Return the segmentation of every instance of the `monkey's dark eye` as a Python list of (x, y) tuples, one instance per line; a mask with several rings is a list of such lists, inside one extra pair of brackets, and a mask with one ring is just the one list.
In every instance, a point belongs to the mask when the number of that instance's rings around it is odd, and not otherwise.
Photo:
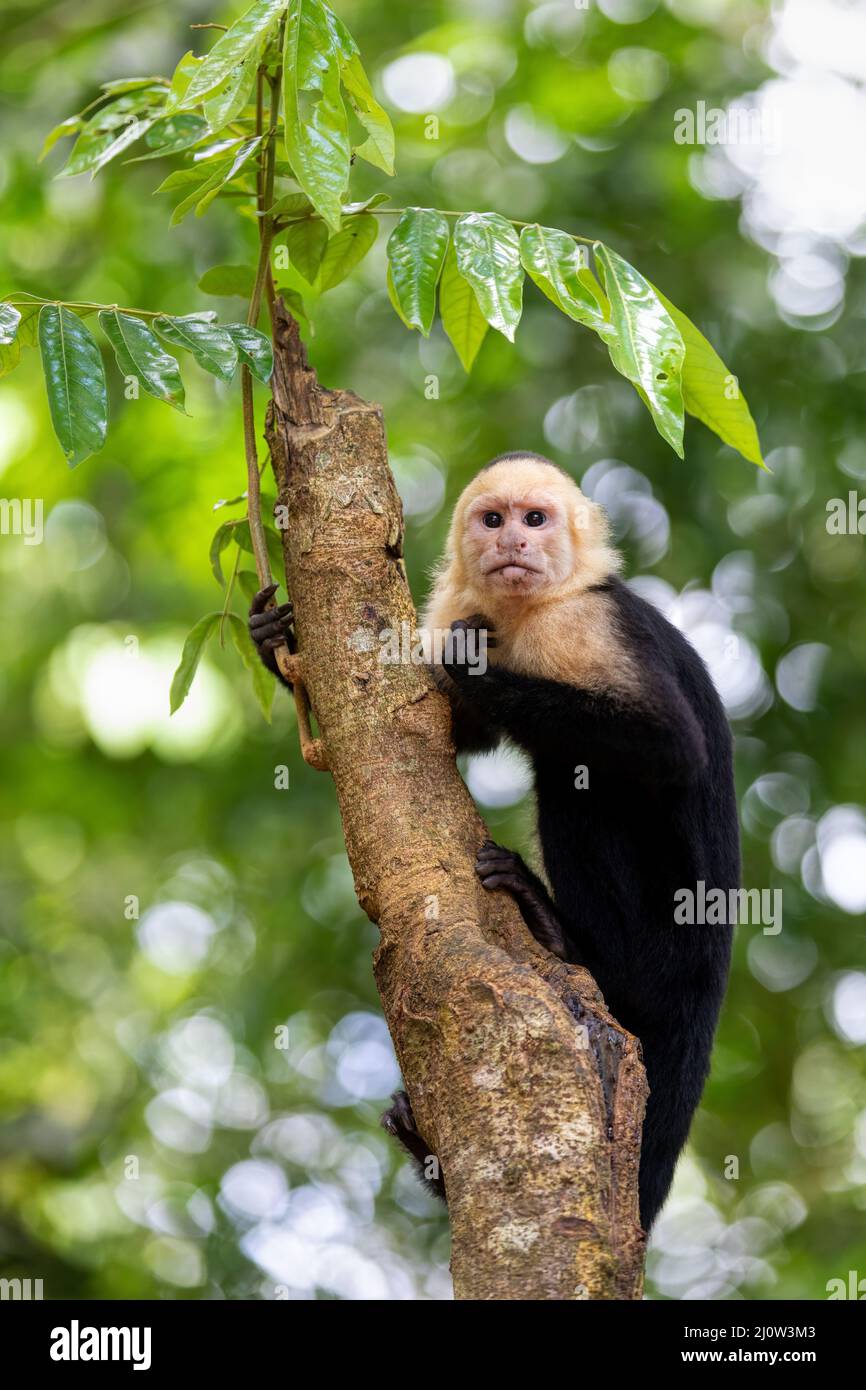
[(547, 518), (544, 512), (537, 510), (531, 510), (524, 515), (524, 523), (531, 527), (539, 527), (543, 525)]
[(482, 520), (484, 526), (490, 529), (495, 529), (501, 526), (502, 522), (502, 518), (501, 514), (492, 511), (484, 514)]

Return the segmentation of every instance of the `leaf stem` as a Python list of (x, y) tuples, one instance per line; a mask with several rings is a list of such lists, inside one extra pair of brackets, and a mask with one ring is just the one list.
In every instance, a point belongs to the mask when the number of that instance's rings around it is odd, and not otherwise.
[[(277, 230), (281, 230), (286, 227), (301, 222), (322, 219), (314, 208), (309, 211), (294, 218), (278, 218), (275, 224)], [(402, 207), (386, 207), (378, 206), (365, 208), (362, 211), (375, 215), (401, 215), (410, 209)], [(459, 218), (468, 214), (457, 210), (447, 210), (436, 208), (431, 210), (439, 213), (443, 216)], [(505, 217), (506, 221), (516, 228), (522, 228), (539, 225), (535, 222), (527, 222)], [(594, 245), (598, 239), (585, 237), (574, 233), (566, 233), (576, 241)]]
[(88, 308), (96, 310), (110, 310), (138, 317), (156, 317), (161, 316), (174, 317), (166, 314), (164, 310), (152, 311), (136, 308), (129, 308), (115, 304), (107, 304), (88, 301), (63, 301), (56, 299), (30, 295), (23, 299), (16, 298), (14, 294), (3, 298), (1, 302), (24, 307), (35, 304), (43, 305), (50, 304), (60, 307), (75, 308)]

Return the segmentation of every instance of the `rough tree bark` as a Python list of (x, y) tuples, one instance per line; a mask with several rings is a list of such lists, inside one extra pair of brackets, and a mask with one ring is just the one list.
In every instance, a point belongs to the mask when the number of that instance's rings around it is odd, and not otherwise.
[(299, 653), (293, 664), (308, 692), (321, 736), (305, 755), (333, 775), (359, 903), (382, 932), (374, 960), (376, 982), (419, 1129), (440, 1160), (448, 1191), (455, 1296), (464, 1299), (637, 1299), (642, 1293), (644, 1238), (638, 1219), (637, 1176), (646, 1087), (638, 1042), (611, 1018), (589, 973), (552, 957), (534, 942), (509, 894), (484, 891), (473, 872), (474, 856), (487, 833), (455, 766), (446, 703), (422, 665), (381, 663), (379, 633), (414, 629), (415, 614), (402, 559), (402, 508), (388, 465), (382, 411), (348, 392), (321, 388), (307, 363), (296, 325), (279, 300), (275, 307), (275, 368), (266, 432), (281, 502), (289, 509), (284, 545), (288, 591), (294, 602)]

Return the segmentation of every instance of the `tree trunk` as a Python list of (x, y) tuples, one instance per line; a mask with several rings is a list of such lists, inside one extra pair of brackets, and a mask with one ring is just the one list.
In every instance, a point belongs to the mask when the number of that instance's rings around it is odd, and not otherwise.
[(638, 1042), (611, 1018), (589, 973), (552, 957), (535, 943), (508, 893), (484, 891), (474, 873), (475, 852), (488, 835), (454, 763), (447, 704), (422, 664), (381, 662), (381, 632), (414, 632), (415, 614), (402, 559), (402, 508), (388, 464), (381, 410), (348, 392), (324, 390), (308, 366), (296, 325), (279, 300), (274, 313), (275, 367), (266, 432), (281, 502), (289, 509), (284, 546), (288, 591), (294, 602), (300, 669), (319, 728), (322, 752), (335, 783), (358, 900), (382, 933), (374, 958), (376, 981), (418, 1127), (440, 1162), (448, 1193), (455, 1295), (462, 1299), (638, 1299), (642, 1292), (644, 1237), (638, 1218), (637, 1177), (646, 1086)]

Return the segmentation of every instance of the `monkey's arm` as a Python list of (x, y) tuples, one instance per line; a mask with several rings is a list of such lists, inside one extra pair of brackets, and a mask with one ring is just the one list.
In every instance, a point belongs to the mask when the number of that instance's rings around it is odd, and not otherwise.
[(636, 699), (578, 689), (568, 684), (519, 674), (495, 665), (481, 675), (463, 665), (451, 663), (446, 667), (467, 706), (532, 754), (565, 755), (573, 749), (583, 755), (595, 751), (611, 766), (648, 782), (689, 783), (707, 763), (706, 741), (698, 720), (676, 681), (664, 671), (643, 672), (644, 686)]
[(502, 736), (501, 730), (493, 725), (483, 709), (473, 706), (463, 697), (460, 689), (443, 667), (433, 665), (430, 670), (438, 689), (447, 696), (451, 707), (452, 735), (456, 753), (479, 753), (488, 752), (495, 748)]

